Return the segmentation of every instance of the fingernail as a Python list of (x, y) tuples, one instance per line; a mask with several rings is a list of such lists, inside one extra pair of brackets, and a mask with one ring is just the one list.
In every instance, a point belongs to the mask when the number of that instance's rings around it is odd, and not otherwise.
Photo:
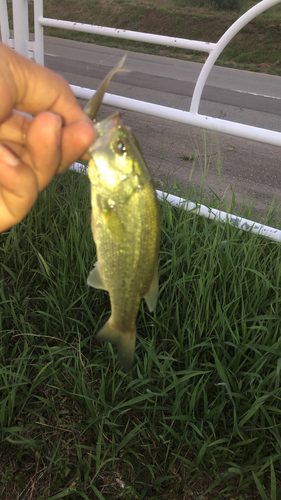
[(11, 151), (1, 144), (0, 145), (0, 160), (1, 160), (9, 166), (15, 167), (19, 165), (20, 161), (19, 158), (14, 155)]

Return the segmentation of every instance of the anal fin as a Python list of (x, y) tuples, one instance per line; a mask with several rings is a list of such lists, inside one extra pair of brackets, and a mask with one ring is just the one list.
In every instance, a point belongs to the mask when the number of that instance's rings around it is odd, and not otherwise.
[(99, 264), (100, 263), (96, 262), (94, 267), (92, 271), (90, 273), (87, 279), (87, 284), (97, 289), (107, 290), (106, 289), (102, 277), (100, 273)]
[(144, 298), (147, 304), (149, 311), (152, 312), (155, 308), (157, 303), (158, 297), (158, 269), (157, 264), (156, 266), (153, 278), (151, 282), (150, 287)]

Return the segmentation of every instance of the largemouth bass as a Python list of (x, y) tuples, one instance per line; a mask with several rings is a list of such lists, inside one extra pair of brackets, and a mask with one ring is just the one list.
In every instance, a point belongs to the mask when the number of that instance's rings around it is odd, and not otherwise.
[[(111, 306), (111, 316), (102, 329), (98, 332), (97, 337), (100, 341), (108, 341), (117, 345), (119, 361), (124, 369), (129, 370), (133, 367), (136, 338), (136, 320), (141, 300), (144, 296), (150, 311), (154, 311), (158, 296), (158, 256), (160, 237), (160, 222), (157, 198), (151, 175), (142, 155), (139, 145), (131, 129), (124, 124), (119, 113), (115, 113), (108, 118), (94, 125), (98, 135), (96, 140), (89, 149), (90, 157), (88, 173), (91, 184), (91, 197), (92, 213), (91, 226), (97, 252), (97, 263), (89, 275), (87, 283), (95, 288), (109, 291)], [(116, 72), (122, 70), (124, 58), (107, 76), (96, 93), (84, 109), (93, 121), (95, 119), (104, 94), (112, 76)]]

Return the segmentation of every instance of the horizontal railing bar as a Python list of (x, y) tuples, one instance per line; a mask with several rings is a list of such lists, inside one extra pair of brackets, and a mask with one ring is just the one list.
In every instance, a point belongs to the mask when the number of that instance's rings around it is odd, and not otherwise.
[[(251, 220), (224, 212), (217, 209), (211, 208), (201, 204), (191, 202), (179, 197), (157, 190), (156, 189), (157, 196), (160, 201), (166, 200), (173, 206), (189, 211), (194, 211), (195, 214), (219, 222), (228, 223), (238, 229), (248, 232), (266, 237), (277, 242), (281, 242), (281, 231), (275, 228), (255, 222)], [(70, 166), (70, 170), (87, 175), (88, 171), (88, 167), (76, 162)]]
[[(104, 96), (103, 103), (104, 104), (142, 113), (160, 118), (163, 118), (222, 133), (236, 136), (256, 141), (267, 143), (272, 145), (281, 146), (281, 133), (279, 132), (256, 127), (212, 117), (159, 105), (142, 101), (106, 93)], [(95, 92), (93, 90), (73, 85), (70, 85), (76, 97), (89, 100)]]
[(115, 37), (116, 38), (120, 38), (149, 43), (175, 47), (199, 51), (210, 53), (214, 48), (216, 44), (201, 41), (197, 41), (180, 38), (144, 33), (120, 29), (99, 26), (68, 21), (51, 19), (41, 16), (37, 19), (41, 26), (45, 26), (71, 30), (96, 34), (98, 35)]
[(166, 199), (172, 206), (183, 209), (187, 211), (194, 211), (195, 214), (219, 222), (228, 223), (233, 226), (244, 231), (263, 236), (273, 240), (277, 242), (281, 242), (281, 230), (265, 225), (256, 222), (245, 218), (212, 208), (206, 206), (201, 204), (191, 202), (185, 199), (160, 191), (156, 190), (157, 195), (160, 200)]

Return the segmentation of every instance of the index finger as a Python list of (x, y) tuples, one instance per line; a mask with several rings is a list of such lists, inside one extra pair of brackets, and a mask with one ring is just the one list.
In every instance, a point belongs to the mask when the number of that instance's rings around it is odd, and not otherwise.
[(61, 116), (65, 124), (73, 123), (74, 121), (83, 120), (90, 122), (80, 107), (71, 89), (65, 79), (46, 68), (20, 55), (0, 42), (0, 95), (6, 95), (1, 104), (0, 117), (0, 122), (7, 118), (13, 108), (35, 115), (43, 111), (51, 111)]

